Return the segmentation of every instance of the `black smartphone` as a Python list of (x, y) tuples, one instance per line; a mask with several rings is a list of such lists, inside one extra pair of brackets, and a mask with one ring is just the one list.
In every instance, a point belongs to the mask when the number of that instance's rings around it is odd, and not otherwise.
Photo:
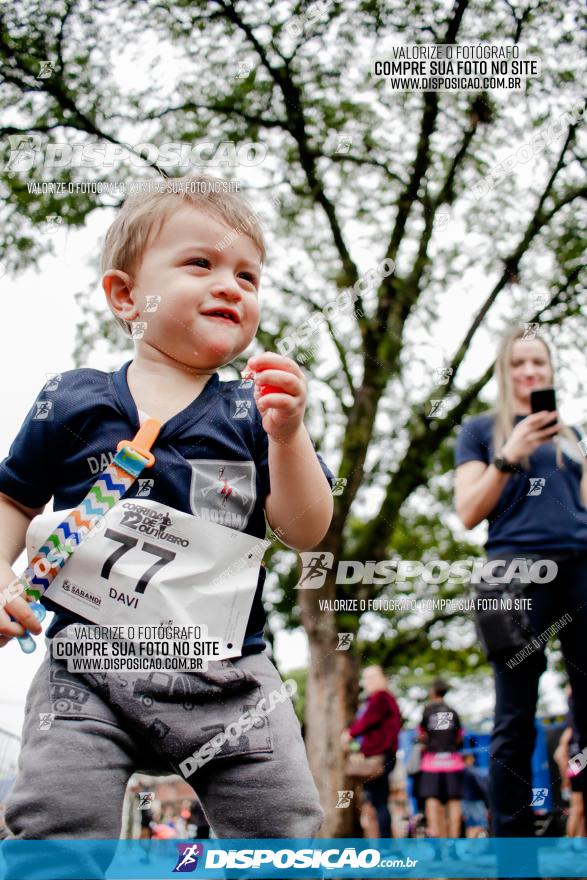
[[(530, 394), (531, 409), (532, 413), (544, 411), (551, 411), (556, 410), (556, 399), (555, 390), (552, 386), (543, 388), (532, 390)], [(557, 420), (555, 419), (542, 427), (547, 428), (555, 424)]]

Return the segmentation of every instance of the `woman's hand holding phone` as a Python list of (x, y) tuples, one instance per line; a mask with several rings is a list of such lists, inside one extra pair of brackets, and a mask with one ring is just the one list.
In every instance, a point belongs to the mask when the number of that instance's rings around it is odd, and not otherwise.
[(552, 422), (553, 416), (556, 417), (556, 411), (544, 411), (533, 413), (527, 416), (515, 426), (510, 436), (499, 453), (511, 464), (518, 464), (524, 456), (528, 456), (537, 448), (544, 443), (549, 441), (559, 431), (561, 426), (558, 421), (548, 427), (544, 427)]

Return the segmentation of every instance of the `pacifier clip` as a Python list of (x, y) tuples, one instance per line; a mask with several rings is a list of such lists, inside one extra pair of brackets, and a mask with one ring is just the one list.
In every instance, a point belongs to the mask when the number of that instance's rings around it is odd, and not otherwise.
[[(122, 440), (117, 445), (117, 453), (108, 467), (104, 470), (77, 507), (72, 510), (47, 538), (24, 572), (14, 583), (20, 586), (20, 591), (33, 598), (31, 609), (40, 622), (45, 618), (46, 610), (39, 600), (75, 550), (87, 537), (96, 524), (126, 493), (144, 469), (152, 467), (155, 462), (154, 456), (150, 451), (161, 429), (161, 422), (150, 417), (142, 424), (133, 440)], [(16, 637), (24, 653), (32, 653), (36, 648), (36, 642), (27, 630), (24, 636)]]

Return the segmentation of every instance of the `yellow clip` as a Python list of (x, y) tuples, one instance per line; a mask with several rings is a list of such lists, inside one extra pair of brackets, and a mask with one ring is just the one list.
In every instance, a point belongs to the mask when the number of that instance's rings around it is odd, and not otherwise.
[(161, 429), (161, 423), (157, 420), (153, 418), (148, 418), (140, 427), (133, 440), (122, 440), (117, 445), (117, 452), (123, 447), (129, 447), (139, 454), (147, 460), (145, 467), (152, 467), (155, 462), (154, 455), (149, 451), (153, 445)]

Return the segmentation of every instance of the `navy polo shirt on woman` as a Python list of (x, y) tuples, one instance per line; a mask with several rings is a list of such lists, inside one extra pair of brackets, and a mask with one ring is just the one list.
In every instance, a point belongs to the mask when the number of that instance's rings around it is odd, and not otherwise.
[[(511, 475), (488, 519), (489, 529), (486, 550), (494, 557), (502, 553), (531, 553), (579, 551), (587, 552), (587, 510), (581, 498), (582, 456), (578, 446), (561, 436), (564, 468), (557, 467), (555, 442), (549, 441), (539, 446), (529, 458), (530, 470)], [(490, 413), (465, 420), (457, 439), (455, 453), (455, 466), (474, 460), (490, 464), (494, 457), (493, 436), (494, 419)], [(515, 420), (517, 425), (524, 417), (520, 415)], [(573, 428), (579, 438), (580, 432)]]
[[(218, 373), (213, 374), (197, 398), (163, 425), (153, 448), (156, 461), (133, 485), (124, 498), (143, 497), (260, 538), (266, 535), (264, 504), (270, 489), (268, 458), (268, 438), (254, 400), (252, 383), (239, 380), (221, 382)], [(33, 509), (45, 505), (53, 497), (55, 510), (70, 510), (81, 502), (103, 469), (113, 460), (119, 440), (132, 439), (139, 427), (139, 415), (127, 383), (128, 361), (119, 371), (110, 373), (86, 368), (69, 371), (49, 381), (43, 388), (0, 467), (0, 492)], [(243, 654), (264, 650), (263, 629), (266, 618), (261, 599), (266, 571), (262, 565), (243, 645)], [(45, 598), (42, 602), (57, 614), (46, 634), (52, 636), (67, 624), (84, 620)], [(317, 453), (320, 466), (332, 487), (335, 477)]]

